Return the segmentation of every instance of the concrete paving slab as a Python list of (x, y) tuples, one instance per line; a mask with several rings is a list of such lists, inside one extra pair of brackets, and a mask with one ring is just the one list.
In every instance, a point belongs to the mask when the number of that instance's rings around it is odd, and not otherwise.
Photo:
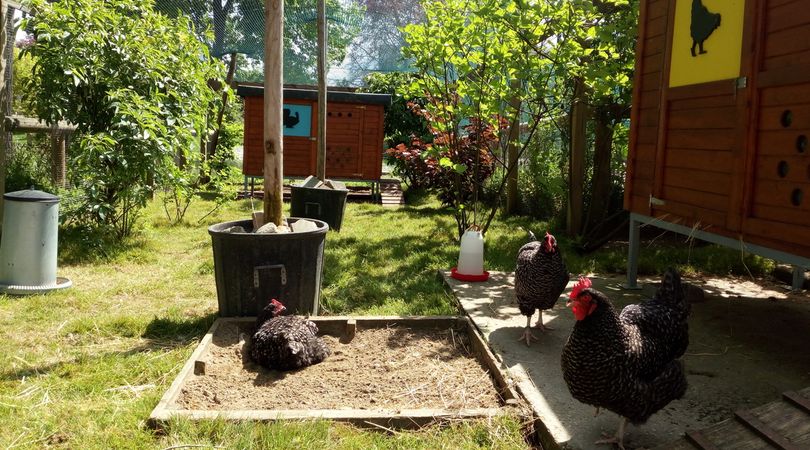
[[(810, 385), (810, 353), (806, 350), (810, 337), (810, 298), (805, 294), (790, 294), (787, 287), (767, 286), (743, 280), (719, 279), (687, 280), (704, 289), (705, 301), (693, 304), (690, 320), (690, 345), (684, 358), (690, 385), (684, 398), (673, 402), (642, 426), (628, 425), (625, 441), (626, 449), (656, 447), (678, 439), (685, 431), (702, 429), (731, 417), (734, 411), (753, 407), (776, 399), (783, 391), (800, 389)], [(573, 314), (564, 305), (573, 280), (553, 309), (544, 313), (544, 322), (554, 329), (544, 333), (533, 331), (541, 339), (529, 346), (517, 341), (527, 320), (518, 311), (514, 295), (514, 273), (490, 272), (490, 280), (479, 283), (461, 282), (450, 277), (449, 271), (442, 271), (442, 275), (466, 312), (480, 330), (546, 429), (546, 442), (552, 438), (563, 449), (591, 449), (600, 447), (593, 444), (604, 433), (614, 433), (620, 420), (616, 414), (605, 410), (594, 418), (595, 409), (572, 398), (562, 377), (560, 362), (561, 351), (574, 324)], [(624, 278), (592, 276), (594, 287), (606, 293), (618, 309), (653, 295), (658, 279), (640, 279), (642, 290), (627, 291), (621, 288)]]

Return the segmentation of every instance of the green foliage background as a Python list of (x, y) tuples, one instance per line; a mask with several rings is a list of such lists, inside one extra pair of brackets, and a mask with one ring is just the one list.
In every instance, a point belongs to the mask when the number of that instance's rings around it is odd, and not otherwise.
[(24, 26), (34, 34), (34, 42), (22, 52), (33, 57), (34, 63), (24, 99), (36, 115), (50, 123), (63, 120), (76, 124), (77, 133), (70, 150), (71, 183), (77, 189), (75, 207), (67, 212), (77, 221), (98, 226), (120, 237), (131, 234), (140, 210), (156, 186), (172, 189), (181, 189), (193, 182), (198, 152), (192, 150), (199, 136), (207, 135), (206, 115), (219, 96), (207, 85), (210, 79), (221, 78), (223, 68), (209, 57), (207, 48), (197, 38), (188, 19), (181, 17), (173, 20), (152, 11), (152, 1), (118, 0), (65, 0), (53, 3), (36, 0), (32, 4), (33, 13)]

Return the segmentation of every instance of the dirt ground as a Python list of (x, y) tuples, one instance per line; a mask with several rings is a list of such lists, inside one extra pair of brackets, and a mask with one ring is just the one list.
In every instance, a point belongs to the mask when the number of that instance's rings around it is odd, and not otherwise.
[(283, 372), (266, 370), (246, 358), (240, 338), (246, 332), (231, 322), (226, 322), (216, 330), (208, 353), (202, 356), (206, 363), (205, 375), (192, 375), (186, 381), (174, 407), (181, 409), (206, 410), (349, 409), (401, 409), (422, 408), (439, 409), (496, 408), (500, 406), (500, 400), (489, 374), (471, 354), (467, 336), (451, 330), (416, 330), (400, 328), (359, 329), (352, 342), (342, 343), (332, 335), (323, 337), (333, 353), (323, 362), (297, 371)]

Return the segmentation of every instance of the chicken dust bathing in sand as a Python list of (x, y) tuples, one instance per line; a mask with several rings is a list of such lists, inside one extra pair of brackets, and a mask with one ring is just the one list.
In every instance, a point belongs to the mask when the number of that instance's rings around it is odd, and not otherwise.
[(516, 396), (508, 385), (486, 346), (471, 329), (468, 319), (455, 317), (410, 319), (406, 318), (320, 318), (313, 318), (332, 353), (324, 362), (299, 370), (283, 372), (266, 369), (250, 361), (245, 345), (254, 323), (247, 319), (221, 319), (217, 321), (152, 414), (152, 420), (161, 420), (177, 413), (198, 418), (214, 417), (218, 411), (220, 417), (269, 419), (284, 418), (321, 417), (353, 421), (358, 417), (382, 418), (385, 412), (406, 417), (409, 411), (423, 411), (425, 416), (446, 417), (481, 417), (503, 413), (505, 404), (514, 405)]

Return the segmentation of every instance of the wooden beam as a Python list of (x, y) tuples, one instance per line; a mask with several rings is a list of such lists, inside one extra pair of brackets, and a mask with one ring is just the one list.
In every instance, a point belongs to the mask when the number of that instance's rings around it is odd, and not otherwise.
[(783, 393), (783, 398), (788, 401), (796, 407), (800, 409), (809, 414), (810, 414), (810, 399), (805, 398), (800, 394), (793, 391)]
[(4, 117), (4, 124), (6, 131), (13, 132), (41, 132), (64, 131), (74, 131), (78, 128), (75, 125), (65, 121), (59, 121), (55, 126), (49, 125), (42, 120), (37, 118), (28, 117), (20, 115), (11, 114)]
[(718, 450), (718, 447), (711, 442), (702, 432), (698, 431), (693, 431), (685, 433), (686, 439), (692, 444), (696, 446), (702, 450)]
[(265, 0), (264, 72), (264, 193), (264, 219), (266, 223), (271, 221), (280, 227), (282, 223), (283, 213), (283, 139), (282, 120), (283, 98), (283, 26), (284, 0)]
[(13, 0), (5, 0), (1, 2), (3, 4), (3, 8), (9, 7), (22, 11), (26, 13), (30, 13), (31, 11), (29, 7), (21, 4), (20, 2)]
[(317, 36), (318, 54), (317, 59), (318, 81), (318, 126), (316, 168), (316, 176), (322, 181), (326, 181), (326, 126), (327, 104), (326, 56), (327, 52), (327, 32), (325, 0), (318, 0), (317, 9)]

